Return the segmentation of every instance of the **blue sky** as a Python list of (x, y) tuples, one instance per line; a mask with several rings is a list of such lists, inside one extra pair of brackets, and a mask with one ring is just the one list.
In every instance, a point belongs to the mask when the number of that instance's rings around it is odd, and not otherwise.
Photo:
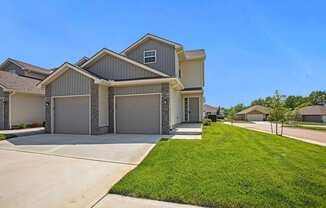
[(45, 67), (56, 67), (65, 61), (74, 62), (83, 56), (91, 56), (103, 47), (119, 52), (146, 33), (152, 33), (183, 44), (186, 49), (204, 48), (207, 54), (206, 65), (206, 77), (205, 96), (207, 103), (227, 107), (240, 103), (249, 104), (251, 100), (270, 95), (277, 89), (284, 94), (305, 95), (314, 90), (326, 90), (326, 5), (325, 1), (263, 1), (233, 1), (229, 0), (210, 1), (88, 1), (16, 1), (1, 1), (0, 24), (0, 60), (4, 61), (8, 56), (14, 58)]

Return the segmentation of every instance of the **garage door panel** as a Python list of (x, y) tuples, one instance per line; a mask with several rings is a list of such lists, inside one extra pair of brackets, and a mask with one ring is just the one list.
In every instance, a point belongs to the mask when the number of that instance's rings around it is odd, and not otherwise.
[(247, 114), (247, 120), (250, 121), (263, 121), (264, 119), (264, 115), (262, 114)]
[(116, 96), (116, 133), (131, 133), (154, 134), (160, 134), (160, 95), (139, 95), (135, 96)]
[(89, 134), (89, 96), (82, 96), (78, 97), (56, 98), (54, 100), (55, 105), (54, 112), (54, 127), (55, 133), (79, 134)]

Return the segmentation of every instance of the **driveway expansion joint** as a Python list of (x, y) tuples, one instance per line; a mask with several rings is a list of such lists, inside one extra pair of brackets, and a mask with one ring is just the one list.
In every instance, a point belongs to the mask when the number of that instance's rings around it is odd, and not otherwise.
[(11, 151), (27, 153), (43, 155), (50, 156), (54, 156), (66, 158), (82, 160), (93, 161), (98, 162), (111, 163), (125, 165), (133, 166), (137, 166), (138, 164), (122, 162), (106, 160), (96, 159), (87, 158), (83, 157), (72, 156), (62, 155), (51, 153), (45, 153), (33, 151), (19, 150), (15, 149), (5, 148), (0, 147), (0, 150), (5, 151)]

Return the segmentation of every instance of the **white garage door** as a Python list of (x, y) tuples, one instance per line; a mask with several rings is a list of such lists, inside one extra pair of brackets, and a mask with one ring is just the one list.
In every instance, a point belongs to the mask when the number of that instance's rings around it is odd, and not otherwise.
[(78, 96), (74, 97), (54, 98), (54, 133), (79, 134), (89, 134), (89, 96)]
[(264, 119), (264, 115), (262, 114), (247, 114), (247, 120), (250, 121), (263, 121)]
[(159, 93), (154, 95), (145, 95), (123, 96), (115, 96), (115, 108), (116, 130), (117, 133), (129, 133), (152, 134), (160, 134), (160, 97)]

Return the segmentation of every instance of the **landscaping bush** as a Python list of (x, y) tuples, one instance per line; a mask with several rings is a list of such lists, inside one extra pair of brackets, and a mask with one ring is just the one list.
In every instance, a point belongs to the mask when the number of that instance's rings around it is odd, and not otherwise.
[(28, 127), (28, 125), (24, 123), (20, 124), (18, 128), (21, 129), (29, 128)]
[(211, 125), (211, 121), (212, 123), (211, 119), (204, 119), (203, 121), (203, 125), (206, 126), (207, 126)]

